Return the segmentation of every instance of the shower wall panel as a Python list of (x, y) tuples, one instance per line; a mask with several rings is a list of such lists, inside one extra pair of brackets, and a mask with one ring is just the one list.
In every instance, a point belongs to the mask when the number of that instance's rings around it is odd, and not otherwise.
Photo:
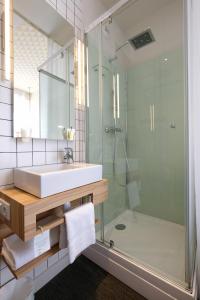
[(142, 213), (180, 224), (184, 224), (185, 200), (186, 196), (185, 189), (185, 170), (186, 166), (185, 151), (185, 129), (184, 119), (185, 115), (184, 86), (183, 54), (181, 49), (179, 48), (133, 67), (128, 72), (128, 128), (127, 149), (132, 178), (128, 180), (134, 183), (135, 204), (134, 209)]

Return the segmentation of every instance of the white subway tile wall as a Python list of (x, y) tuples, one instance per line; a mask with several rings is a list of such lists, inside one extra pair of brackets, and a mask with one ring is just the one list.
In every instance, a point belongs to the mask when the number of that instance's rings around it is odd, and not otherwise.
[(39, 265), (40, 266), (35, 267), (34, 272), (34, 277), (37, 277), (41, 274), (47, 270), (47, 260), (43, 262)]
[(46, 164), (57, 164), (58, 162), (58, 153), (56, 152), (46, 152)]
[(13, 275), (10, 270), (6, 267), (2, 269), (1, 272), (0, 276), (1, 280), (1, 286), (5, 285), (6, 283), (13, 279)]
[(53, 265), (58, 261), (59, 257), (58, 253), (55, 254), (48, 258), (48, 267), (52, 266)]
[(32, 139), (28, 140), (29, 141), (24, 142), (20, 139), (17, 139), (17, 152), (31, 152), (32, 150)]
[(46, 150), (46, 141), (43, 139), (33, 139), (33, 152), (36, 151), (45, 152)]
[(45, 152), (33, 152), (33, 164), (34, 166), (43, 165), (45, 164), (46, 160)]
[[(2, 79), (4, 71), (2, 65), (0, 67), (0, 145), (0, 188), (6, 188), (13, 185), (13, 168), (18, 167), (22, 167), (36, 165), (63, 163), (63, 149), (68, 146), (73, 148), (75, 161), (85, 161), (85, 107), (76, 104), (76, 132), (75, 141), (71, 142), (39, 139), (32, 139), (26, 142), (26, 143), (19, 139), (12, 138), (13, 134), (13, 123), (12, 119), (13, 113), (13, 88), (12, 90), (13, 83)], [(70, 24), (75, 27), (75, 34), (77, 38), (82, 39), (84, 31), (82, 19), (81, 0), (46, 0), (49, 4), (55, 8), (61, 15), (65, 17)], [(67, 250), (62, 250), (57, 254), (56, 254), (40, 265), (27, 275), (32, 278), (35, 278), (44, 272), (48, 272), (48, 268), (67, 255)], [(13, 275), (9, 270), (6, 264), (0, 258), (0, 286), (4, 285), (8, 282), (13, 279)], [(4, 54), (1, 48), (1, 62)], [(0, 6), (3, 6), (4, 1), (0, 0)]]
[(32, 166), (32, 152), (21, 152), (23, 153), (18, 152), (17, 155), (17, 167), (27, 167)]
[(57, 140), (46, 140), (46, 151), (57, 151), (58, 149), (58, 144)]

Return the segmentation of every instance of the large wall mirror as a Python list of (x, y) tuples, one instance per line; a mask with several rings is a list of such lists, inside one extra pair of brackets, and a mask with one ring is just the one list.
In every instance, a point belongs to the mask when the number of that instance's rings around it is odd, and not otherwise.
[(66, 133), (67, 129), (75, 127), (74, 73), (74, 28), (52, 7), (44, 0), (14, 0), (14, 18), (13, 22), (14, 28), (13, 32), (14, 48), (14, 137), (27, 137), (57, 139), (61, 139), (66, 138)]

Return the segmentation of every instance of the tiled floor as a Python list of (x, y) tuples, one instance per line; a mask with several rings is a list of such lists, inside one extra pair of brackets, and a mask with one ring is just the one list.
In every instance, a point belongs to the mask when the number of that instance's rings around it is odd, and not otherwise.
[(80, 256), (75, 262), (60, 273), (44, 287), (39, 291), (35, 294), (35, 300), (102, 300), (145, 300), (145, 298), (141, 296), (127, 286), (92, 262), (83, 256)]
[[(126, 254), (130, 257), (146, 266), (149, 266), (164, 276), (167, 275), (170, 279), (175, 280), (184, 285), (185, 285), (184, 279), (185, 273), (185, 227), (177, 224), (129, 210), (126, 211), (110, 223), (105, 226), (105, 240), (109, 242), (110, 240), (114, 240), (114, 248)], [(126, 224), (126, 230), (117, 230), (115, 227), (116, 224)]]

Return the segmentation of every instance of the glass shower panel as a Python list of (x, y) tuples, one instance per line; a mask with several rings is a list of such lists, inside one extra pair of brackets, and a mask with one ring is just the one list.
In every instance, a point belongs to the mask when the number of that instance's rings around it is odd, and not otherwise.
[[(99, 59), (101, 44), (101, 27), (97, 26), (94, 30), (90, 31), (87, 35), (86, 42), (86, 49), (87, 71), (87, 89), (86, 122), (87, 129), (86, 144), (86, 160), (92, 163), (99, 164), (103, 164), (102, 131), (102, 112), (101, 103), (99, 95), (99, 76), (100, 70), (99, 63)], [(95, 206), (95, 216), (101, 221), (101, 225), (97, 224), (96, 227), (97, 234), (97, 238), (103, 238), (104, 225), (103, 214), (103, 206)]]
[[(183, 55), (181, 48), (160, 55), (151, 60), (136, 66), (128, 72), (129, 99), (135, 93), (135, 97), (129, 101), (128, 120), (128, 143), (127, 148), (129, 159), (138, 160), (142, 187), (140, 193), (140, 202), (137, 208), (137, 211), (172, 222), (183, 225), (185, 224), (185, 152), (184, 119), (185, 113), (184, 92)], [(144, 148), (144, 143), (149, 146)]]
[[(185, 69), (183, 31), (183, 1), (150, 1), (140, 0), (136, 2), (131, 1), (98, 27), (101, 36), (100, 45), (97, 51), (99, 60), (95, 63), (101, 71), (93, 85), (89, 84), (90, 90), (89, 94), (90, 102), (88, 113), (90, 120), (88, 128), (90, 150), (88, 154), (88, 162), (98, 162), (92, 159), (97, 151), (102, 151), (101, 160), (103, 164), (104, 177), (109, 178), (109, 197), (103, 206), (103, 218), (104, 222), (103, 235), (99, 228), (96, 235), (102, 241), (140, 264), (169, 279), (188, 288), (189, 282), (186, 247), (187, 216), (187, 140), (186, 136), (187, 120), (187, 101), (185, 93)], [(98, 137), (99, 142), (93, 146), (91, 142), (91, 132)], [(94, 70), (89, 69), (89, 80), (95, 80)], [(92, 98), (98, 87), (102, 89), (99, 97)], [(98, 132), (95, 128), (98, 118), (101, 125)], [(89, 65), (92, 58), (88, 55)]]

